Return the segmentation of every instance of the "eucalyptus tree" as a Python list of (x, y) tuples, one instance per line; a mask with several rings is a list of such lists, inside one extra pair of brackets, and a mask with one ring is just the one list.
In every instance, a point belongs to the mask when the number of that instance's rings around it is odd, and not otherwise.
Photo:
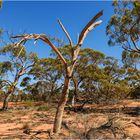
[(0, 8), (2, 8), (2, 0), (0, 0)]
[(23, 90), (24, 92), (24, 98), (22, 95), (22, 99), (27, 99), (28, 97), (28, 100), (35, 101), (48, 101), (50, 89), (51, 89), (51, 85), (47, 82), (45, 81), (37, 81), (37, 82), (30, 84), (26, 85), (28, 84), (25, 85)]
[(64, 72), (63, 71), (63, 67), (60, 61), (59, 61), (55, 58), (43, 58), (39, 60), (34, 67), (33, 66), (30, 72), (31, 76), (32, 74), (36, 80), (38, 80), (43, 83), (46, 83), (46, 85), (44, 84), (42, 84), (42, 88), (44, 87), (46, 90), (43, 92), (42, 93), (46, 94), (46, 98), (48, 95), (48, 101), (52, 100), (49, 98), (51, 97), (56, 93), (57, 93), (62, 86), (61, 82), (62, 76)]
[[(124, 50), (122, 54), (122, 66), (119, 66), (118, 61), (113, 58), (108, 57), (107, 61), (105, 61), (105, 65), (104, 70), (106, 77), (107, 75), (105, 82), (106, 80), (105, 84), (103, 83), (105, 86), (102, 90), (103, 92), (107, 91), (107, 95), (111, 95), (113, 100), (113, 98), (120, 99), (128, 97), (133, 90), (137, 87), (138, 87), (140, 83), (139, 79), (140, 77), (139, 64), (140, 58), (139, 60), (140, 54), (136, 52), (131, 52)], [(112, 98), (108, 96), (107, 96), (105, 96), (109, 98), (110, 99)], [(109, 90), (106, 90), (107, 89)]]
[[(32, 53), (28, 54), (24, 48), (23, 46), (19, 46), (17, 49), (14, 44), (10, 44), (0, 48), (0, 55), (6, 56), (5, 57), (5, 59), (9, 60), (7, 61), (3, 61), (2, 64), (1, 72), (4, 72), (5, 75), (1, 77), (0, 82), (2, 85), (3, 83), (4, 93), (4, 100), (2, 109), (4, 110), (7, 109), (8, 105), (8, 101), (10, 97), (11, 94), (15, 91), (17, 86), (20, 81), (21, 78), (26, 75), (31, 68), (35, 64), (38, 59), (37, 55), (34, 53)], [(19, 56), (19, 51), (21, 51), (20, 55)]]
[[(102, 53), (98, 51), (96, 51), (90, 48), (84, 48), (84, 49), (82, 48), (79, 54), (76, 65), (75, 64), (75, 68), (72, 75), (71, 87), (71, 92), (70, 97), (71, 97), (70, 99), (72, 104), (70, 105), (74, 106), (74, 101), (78, 99), (78, 91), (80, 91), (80, 85), (81, 85), (83, 80), (89, 75), (91, 75), (91, 73), (95, 73), (97, 67), (99, 67), (99, 65), (102, 65), (105, 55)], [(62, 54), (67, 61), (67, 63), (71, 56), (70, 46), (66, 45), (60, 48), (59, 49)], [(75, 89), (72, 90), (72, 88), (73, 88)], [(90, 82), (88, 81), (87, 81), (88, 83)], [(86, 74), (85, 72), (86, 70)], [(90, 93), (89, 94), (90, 96)]]
[[(78, 91), (79, 89), (83, 92), (82, 90), (83, 90), (83, 86), (82, 86), (85, 81), (85, 79), (88, 79), (85, 84), (87, 86), (84, 88), (84, 92), (87, 88), (89, 90), (92, 88), (88, 87), (93, 85), (94, 84), (90, 83), (90, 78), (88, 78), (92, 75), (93, 76), (93, 73), (96, 73), (101, 65), (102, 65), (103, 61), (105, 57), (106, 56), (102, 53), (89, 48), (84, 48), (86, 49), (81, 49), (80, 53), (79, 54), (79, 58), (75, 67), (75, 70), (74, 71), (72, 81), (73, 79), (75, 89), (74, 92), (75, 96), (73, 97), (77, 96), (78, 98)], [(86, 94), (91, 95), (91, 92), (87, 91)], [(91, 78), (95, 79), (93, 77)], [(82, 87), (81, 90), (80, 87), (81, 87)], [(85, 72), (86, 70), (86, 74)], [(85, 96), (87, 95), (83, 95)], [(85, 91), (84, 93), (85, 94)]]
[(118, 100), (123, 98), (127, 96), (131, 89), (129, 85), (129, 81), (126, 79), (125, 78), (126, 74), (126, 70), (124, 67), (120, 67), (117, 60), (112, 57), (103, 56), (105, 57), (101, 59), (102, 61), (95, 67), (94, 68), (91, 64), (88, 68), (87, 66), (86, 73), (83, 75), (85, 76), (80, 86), (81, 89), (83, 89), (83, 96), (82, 94), (83, 104), (80, 106), (82, 107), (87, 103), (94, 103), (109, 103), (114, 101), (114, 100), (118, 101)]
[(74, 45), (71, 39), (69, 34), (66, 30), (61, 21), (59, 19), (58, 21), (62, 29), (66, 35), (68, 39), (70, 44), (69, 44), (71, 52), (71, 59), (67, 62), (66, 60), (58, 49), (49, 39), (45, 34), (25, 34), (13, 37), (14, 38), (19, 38), (21, 39), (17, 45), (18, 46), (23, 43), (27, 41), (28, 40), (34, 39), (35, 41), (40, 40), (41, 40), (50, 46), (52, 49), (57, 55), (59, 60), (62, 62), (65, 73), (64, 85), (63, 88), (61, 97), (58, 104), (57, 111), (55, 117), (54, 126), (53, 131), (56, 133), (60, 131), (62, 120), (64, 109), (65, 106), (68, 98), (69, 91), (69, 87), (73, 72), (74, 69), (77, 61), (80, 50), (83, 44), (84, 40), (89, 32), (95, 28), (98, 25), (102, 22), (101, 20), (97, 21), (96, 20), (100, 17), (102, 16), (103, 12), (102, 10), (101, 12), (97, 13), (89, 22), (84, 28), (81, 32), (77, 43), (78, 44)]
[(133, 88), (136, 88), (140, 86), (140, 79), (139, 81), (140, 77), (139, 63), (140, 61), (140, 54), (135, 52), (133, 52), (123, 51), (122, 56), (123, 67), (126, 69), (126, 73), (125, 78), (126, 79), (129, 81), (129, 85)]
[(99, 79), (99, 80), (101, 84), (100, 88), (100, 92), (103, 93), (104, 96), (106, 101), (111, 101), (115, 99), (116, 101), (123, 98), (129, 93), (130, 89), (129, 85), (128, 87), (128, 82), (129, 81), (125, 80), (125, 75), (126, 71), (124, 67), (122, 67), (118, 64), (118, 60), (112, 57), (106, 57), (105, 61), (104, 62), (103, 74), (102, 78)]
[(122, 62), (124, 67), (126, 68), (130, 67), (136, 69), (138, 69), (140, 61), (140, 54), (135, 52), (129, 52), (124, 50), (122, 53)]
[(114, 8), (114, 14), (110, 19), (106, 28), (106, 32), (109, 37), (109, 39), (108, 44), (112, 46), (118, 45), (116, 46), (121, 46), (124, 50), (122, 54), (122, 58), (123, 66), (125, 70), (125, 74), (124, 78), (126, 82), (127, 80), (128, 87), (131, 87), (132, 89), (139, 86), (139, 69), (138, 71), (139, 64), (138, 64), (140, 59), (139, 58), (140, 48), (139, 44), (140, 40), (140, 2), (138, 1), (114, 1), (112, 4)]
[(109, 37), (109, 39), (108, 44), (112, 46), (116, 46), (114, 45), (120, 46), (124, 49), (130, 51), (132, 51), (140, 53), (140, 46), (138, 46), (140, 41), (140, 6), (140, 2), (138, 1), (119, 1), (115, 0), (112, 4), (114, 8), (114, 14), (110, 19), (106, 28), (106, 32)]

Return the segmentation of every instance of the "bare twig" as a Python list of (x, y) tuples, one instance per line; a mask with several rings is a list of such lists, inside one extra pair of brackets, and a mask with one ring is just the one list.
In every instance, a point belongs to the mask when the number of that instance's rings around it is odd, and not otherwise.
[(130, 33), (130, 37), (135, 48), (138, 52), (140, 52), (140, 48), (138, 48), (138, 47), (135, 42), (135, 41), (131, 35)]
[(1, 80), (0, 82), (3, 83), (3, 82), (8, 84), (10, 87), (12, 84), (12, 82), (8, 80)]
[(72, 48), (73, 44), (71, 38), (69, 34), (60, 20), (58, 18), (58, 22), (62, 29), (66, 35), (68, 39), (71, 46)]

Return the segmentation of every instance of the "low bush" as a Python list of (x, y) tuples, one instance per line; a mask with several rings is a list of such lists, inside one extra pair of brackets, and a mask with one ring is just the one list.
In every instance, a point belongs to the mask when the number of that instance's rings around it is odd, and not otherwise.
[(46, 105), (42, 105), (38, 107), (37, 110), (38, 111), (48, 111), (49, 109), (50, 108)]

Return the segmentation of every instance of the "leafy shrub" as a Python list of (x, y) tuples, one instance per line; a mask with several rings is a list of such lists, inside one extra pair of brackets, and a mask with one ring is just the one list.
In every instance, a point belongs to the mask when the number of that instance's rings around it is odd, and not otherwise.
[(140, 87), (136, 87), (135, 89), (130, 92), (130, 94), (129, 94), (132, 99), (140, 99)]
[(41, 105), (43, 106), (39, 106), (37, 109), (37, 111), (48, 111), (49, 109), (49, 107), (45, 105)]
[(29, 129), (30, 127), (28, 123), (24, 123), (22, 127), (22, 129)]
[(25, 106), (29, 107), (33, 107), (33, 101), (29, 100), (24, 102)]

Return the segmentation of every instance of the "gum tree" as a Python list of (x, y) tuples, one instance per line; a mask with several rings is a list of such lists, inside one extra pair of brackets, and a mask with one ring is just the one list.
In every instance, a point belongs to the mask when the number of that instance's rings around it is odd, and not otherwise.
[(45, 91), (44, 91), (46, 98), (47, 96), (47, 101), (51, 101), (51, 96), (52, 98), (54, 94), (58, 91), (59, 91), (60, 88), (62, 88), (62, 85), (57, 83), (61, 83), (60, 80), (61, 82), (63, 71), (62, 72), (63, 68), (63, 67), (60, 61), (57, 60), (57, 58), (43, 58), (39, 60), (34, 67), (33, 66), (30, 72), (31, 76), (32, 74), (36, 80), (40, 80), (39, 81), (37, 85), (43, 89), (44, 87)]
[[(10, 97), (10, 95), (14, 93), (19, 82), (23, 75), (24, 76), (25, 76), (38, 59), (36, 54), (34, 53), (27, 54), (27, 53), (23, 46), (20, 46), (17, 48), (16, 49), (14, 44), (10, 44), (6, 46), (5, 46), (0, 49), (0, 55), (5, 55), (8, 60), (1, 63), (1, 68), (0, 73), (3, 73), (3, 75), (0, 79), (0, 83), (3, 87), (4, 95), (3, 105), (2, 110), (6, 110), (8, 107), (8, 101)], [(21, 52), (19, 56), (19, 51)]]
[(17, 36), (12, 37), (21, 39), (17, 45), (18, 46), (23, 43), (24, 43), (28, 40), (30, 40), (32, 39), (36, 41), (38, 40), (42, 40), (44, 42), (49, 45), (56, 54), (57, 55), (59, 60), (62, 62), (65, 73), (64, 84), (61, 97), (60, 98), (57, 109), (55, 117), (54, 125), (53, 129), (54, 133), (56, 133), (60, 131), (62, 122), (63, 114), (66, 103), (68, 98), (70, 81), (71, 81), (73, 72), (74, 69), (77, 61), (80, 50), (83, 44), (84, 40), (89, 32), (95, 28), (98, 25), (102, 22), (101, 20), (97, 21), (96, 20), (103, 15), (103, 11), (101, 11), (95, 15), (88, 23), (83, 29), (80, 34), (78, 41), (76, 45), (74, 45), (69, 34), (65, 28), (60, 20), (58, 20), (58, 22), (60, 25), (62, 29), (66, 35), (68, 39), (70, 44), (69, 44), (71, 52), (71, 57), (69, 61), (66, 60), (63, 56), (59, 50), (49, 39), (45, 34), (25, 34)]
[(106, 34), (108, 35), (109, 39), (108, 44), (111, 46), (121, 46), (124, 50), (131, 51), (135, 52), (140, 53), (140, 48), (139, 44), (140, 40), (140, 2), (138, 1), (119, 1), (115, 0), (112, 4), (112, 5), (114, 8), (114, 14), (110, 19), (106, 28)]
[[(80, 89), (82, 88), (80, 88), (83, 83), (85, 79), (88, 79), (86, 82), (86, 85), (92, 85), (91, 84), (91, 83), (89, 84), (89, 80), (90, 81), (87, 77), (89, 77), (91, 74), (93, 77), (93, 73), (96, 73), (99, 66), (100, 65), (101, 65), (104, 59), (105, 55), (102, 53), (98, 51), (96, 51), (90, 48), (81, 48), (80, 53), (79, 52), (77, 63), (76, 63), (74, 71), (72, 77), (72, 87), (74, 88), (72, 93), (74, 93), (70, 95), (71, 99), (71, 105), (74, 106), (75, 101), (78, 100), (78, 95), (79, 97), (80, 95)], [(68, 46), (64, 46), (66, 47), (60, 48), (61, 53), (66, 57), (64, 58), (68, 58), (70, 56), (70, 52)], [(89, 96), (92, 94), (89, 94), (91, 92), (87, 91), (89, 92), (86, 92)], [(90, 87), (85, 86), (88, 88)], [(84, 92), (84, 97), (85, 95), (85, 93)], [(86, 74), (85, 72), (86, 70)], [(79, 91), (79, 95), (78, 94)]]

